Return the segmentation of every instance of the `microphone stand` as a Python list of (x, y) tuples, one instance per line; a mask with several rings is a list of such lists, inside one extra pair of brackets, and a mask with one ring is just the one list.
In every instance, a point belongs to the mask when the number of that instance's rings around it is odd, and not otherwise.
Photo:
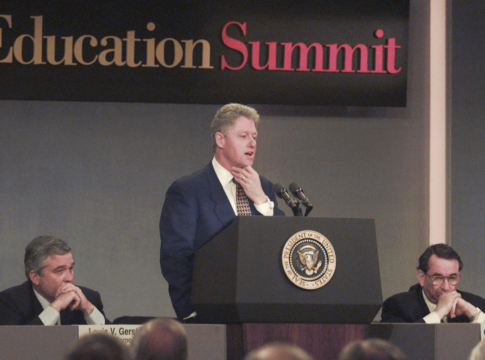
[[(304, 195), (302, 188), (295, 183), (294, 182), (289, 185), (290, 192), (297, 198), (301, 201), (306, 208), (305, 215), (306, 218), (313, 208), (313, 205), (309, 202), (308, 198)], [(297, 199), (298, 206), (298, 208), (300, 204), (298, 200)], [(300, 211), (300, 215), (298, 216), (302, 216), (301, 213), (301, 209)]]
[(287, 205), (291, 208), (294, 215), (295, 216), (302, 216), (302, 212), (300, 208), (300, 203), (297, 199), (296, 201), (291, 198), (286, 189), (281, 186), (281, 184), (277, 183), (273, 186), (273, 190), (272, 192), (278, 197), (279, 197), (284, 200)]
[(311, 205), (307, 206), (305, 213), (304, 217), (305, 215), (305, 217), (308, 216), (308, 215), (311, 211), (313, 209), (313, 205), (309, 204)]
[(302, 211), (300, 207), (300, 203), (297, 199), (296, 204), (294, 207), (291, 207), (292, 211), (295, 217), (296, 216), (303, 216)]

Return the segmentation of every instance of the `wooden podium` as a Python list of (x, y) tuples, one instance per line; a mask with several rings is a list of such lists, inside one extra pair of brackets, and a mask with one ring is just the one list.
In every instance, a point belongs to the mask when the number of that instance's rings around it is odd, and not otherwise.
[[(374, 223), (373, 219), (350, 219), (290, 217), (237, 217), (234, 222), (196, 253), (192, 289), (192, 301), (203, 324), (227, 324), (227, 353), (229, 359), (242, 359), (245, 353), (268, 342), (278, 341), (297, 344), (318, 358), (336, 358), (344, 345), (350, 341), (364, 338), (367, 327), (375, 317), (382, 304), (382, 294)], [(282, 254), (285, 244), (294, 234), (302, 231), (308, 233), (318, 232), (328, 239), (332, 245), (336, 255), (336, 266), (333, 276), (325, 286), (314, 290), (301, 289), (286, 276), (282, 263)]]

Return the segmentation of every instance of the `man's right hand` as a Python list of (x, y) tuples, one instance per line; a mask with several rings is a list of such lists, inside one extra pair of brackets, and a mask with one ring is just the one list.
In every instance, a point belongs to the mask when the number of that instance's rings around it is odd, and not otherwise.
[(457, 298), (455, 304), (452, 309), (451, 314), (450, 314), (452, 318), (457, 317), (455, 316), (466, 315), (470, 318), (474, 311), (475, 311), (476, 307), (463, 299), (464, 298)]
[(456, 291), (452, 291), (444, 294), (439, 297), (439, 300), (436, 309), (433, 311), (442, 319), (453, 311), (455, 310), (456, 302), (458, 298), (461, 298), (461, 294)]
[(68, 307), (72, 309), (76, 308), (79, 304), (81, 300), (80, 299), (78, 295), (73, 291), (68, 291), (70, 292), (63, 293), (56, 298), (50, 305), (54, 309), (59, 312), (64, 309)]

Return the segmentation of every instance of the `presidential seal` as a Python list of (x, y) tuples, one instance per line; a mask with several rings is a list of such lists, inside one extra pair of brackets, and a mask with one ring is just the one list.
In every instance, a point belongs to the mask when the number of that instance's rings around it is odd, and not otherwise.
[(308, 290), (314, 290), (322, 287), (328, 283), (335, 272), (336, 266), (336, 257), (334, 248), (328, 239), (323, 235), (317, 232), (310, 230), (305, 230), (296, 233), (289, 238), (283, 247), (282, 258), (282, 265), (285, 273), (291, 282), (301, 288)]

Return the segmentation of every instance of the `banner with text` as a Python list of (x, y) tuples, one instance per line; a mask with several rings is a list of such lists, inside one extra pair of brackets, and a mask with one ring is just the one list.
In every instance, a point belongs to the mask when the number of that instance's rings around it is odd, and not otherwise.
[(0, 99), (91, 101), (220, 104), (231, 102), (259, 104), (347, 106), (406, 106), (409, 5), (409, 0), (311, 1), (199, 1), (169, 0), (123, 1), (55, 1), (25, 0), (0, 2)]

